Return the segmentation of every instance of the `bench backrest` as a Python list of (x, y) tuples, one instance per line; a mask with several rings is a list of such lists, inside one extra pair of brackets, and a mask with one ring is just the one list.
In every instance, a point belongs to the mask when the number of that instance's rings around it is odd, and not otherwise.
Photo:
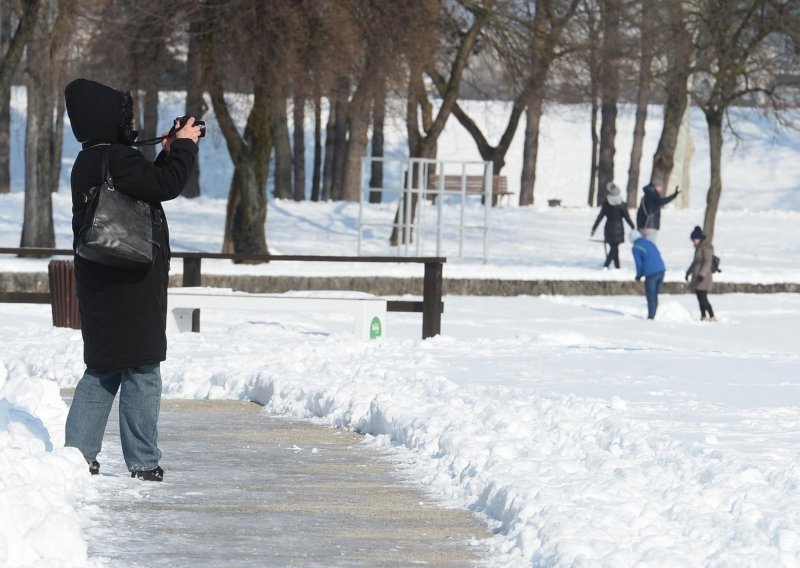
[[(467, 175), (462, 177), (461, 175), (444, 175), (444, 191), (461, 191), (463, 181), (465, 189), (467, 193), (483, 193), (485, 180), (484, 176), (480, 175)], [(492, 193), (508, 193), (507, 177), (499, 175), (494, 175), (492, 179)], [(429, 174), (428, 179), (428, 189), (439, 189), (440, 177), (438, 174)]]

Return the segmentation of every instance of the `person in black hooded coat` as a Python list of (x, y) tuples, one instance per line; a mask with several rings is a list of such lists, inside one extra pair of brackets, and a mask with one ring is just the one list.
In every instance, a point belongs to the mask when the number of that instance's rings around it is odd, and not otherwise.
[(85, 192), (103, 182), (103, 155), (108, 154), (108, 167), (116, 190), (149, 203), (162, 220), (158, 253), (152, 265), (142, 269), (121, 269), (86, 260), (76, 254), (74, 258), (86, 371), (77, 386), (66, 424), (66, 446), (77, 447), (90, 465), (90, 473), (100, 471), (96, 458), (101, 448), (103, 435), (115, 394), (120, 390), (120, 437), (126, 464), (133, 477), (160, 481), (164, 474), (158, 464), (161, 454), (157, 446), (157, 424), (161, 391), (160, 364), (166, 357), (166, 325), (167, 287), (170, 257), (168, 228), (161, 203), (180, 195), (196, 161), (200, 131), (191, 117), (185, 126), (162, 142), (163, 150), (153, 163), (132, 146), (136, 136), (133, 126), (133, 105), (131, 95), (87, 79), (76, 79), (65, 87), (65, 102), (73, 133), (82, 146), (71, 171), (73, 233), (76, 244), (83, 224), (87, 206)]
[(681, 192), (677, 189), (671, 196), (663, 197), (664, 187), (661, 182), (652, 182), (643, 187), (643, 194), (637, 212), (637, 216), (636, 229), (640, 231), (644, 237), (653, 242), (656, 242), (660, 228), (661, 208), (675, 199)]
[(607, 193), (606, 198), (596, 219), (591, 230), (592, 237), (604, 216), (606, 220), (604, 231), (604, 241), (610, 247), (603, 267), (608, 269), (613, 261), (616, 269), (620, 269), (619, 250), (619, 244), (623, 243), (625, 239), (623, 220), (633, 229), (633, 224), (621, 194), (620, 188), (611, 181), (607, 185)]

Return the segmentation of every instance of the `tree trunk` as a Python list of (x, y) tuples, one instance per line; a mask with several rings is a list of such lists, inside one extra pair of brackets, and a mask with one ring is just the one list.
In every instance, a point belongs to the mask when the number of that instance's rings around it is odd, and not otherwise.
[(620, 10), (617, 0), (604, 0), (601, 14), (603, 29), (603, 55), (600, 87), (601, 103), (601, 117), (600, 140), (597, 175), (598, 179), (597, 205), (602, 204), (606, 197), (607, 185), (614, 180), (614, 169), (617, 105), (619, 98), (620, 85), (619, 80), (619, 69), (621, 54), (621, 43), (619, 26)]
[(293, 199), (292, 178), (293, 174), (292, 167), (292, 154), (288, 127), (287, 102), (284, 96), (280, 95), (273, 98), (272, 119), (275, 163), (274, 182), (274, 196), (278, 199)]
[[(141, 126), (141, 131), (138, 137), (143, 140), (148, 140), (157, 137), (158, 119), (158, 106), (159, 100), (157, 87), (153, 78), (148, 76), (143, 97), (143, 106)], [(153, 162), (156, 156), (156, 149), (154, 145), (146, 145), (139, 148), (144, 157)]]
[(332, 196), (334, 173), (334, 164), (336, 119), (335, 106), (332, 98), (329, 98), (329, 107), (328, 120), (326, 126), (326, 133), (324, 159), (321, 200), (331, 200)]
[(314, 101), (314, 118), (315, 122), (314, 133), (314, 158), (312, 178), (311, 196), (311, 200), (317, 202), (320, 200), (321, 171), (322, 158), (321, 129), (321, 97), (317, 95)]
[[(267, 208), (266, 190), (272, 141), (270, 125), (271, 110), (269, 100), (264, 88), (257, 88), (253, 107), (248, 118), (244, 139), (228, 144), (234, 166), (234, 170), (229, 194), (222, 253), (264, 254), (268, 252), (265, 227)], [(222, 111), (219, 100), (219, 96), (215, 94), (211, 98), (218, 120), (223, 111), (227, 117), (224, 121), (231, 123), (229, 128), (222, 128), (227, 141), (232, 134), (230, 128), (235, 129), (226, 109)]]
[[(370, 177), (369, 188), (382, 188), (384, 183), (383, 180), (384, 132), (386, 97), (386, 84), (385, 79), (378, 81), (372, 103), (372, 121), (373, 127), (372, 131), (371, 150)], [(369, 203), (381, 203), (382, 199), (382, 191), (369, 191)]]
[[(202, 29), (200, 24), (196, 22), (190, 23), (187, 63), (186, 99), (185, 116), (191, 116), (201, 120), (208, 110), (203, 94), (204, 90), (203, 66), (201, 48), (198, 36)], [(200, 167), (199, 160), (197, 160), (184, 189), (182, 195), (187, 198), (195, 198), (201, 195), (200, 179)]]
[(47, 12), (43, 10), (39, 15), (34, 33), (28, 46), (28, 63), (26, 68), (27, 112), (25, 147), (25, 185), (24, 214), (20, 247), (55, 247), (55, 237), (53, 223), (51, 194), (54, 186), (53, 175), (54, 127), (53, 118), (56, 101), (55, 88), (53, 84), (53, 75), (51, 35), (52, 31), (48, 23)]
[(335, 106), (334, 139), (332, 179), (331, 197), (334, 201), (343, 199), (343, 191), (344, 175), (347, 147), (347, 103), (349, 96), (349, 80), (345, 78), (339, 80), (334, 106)]
[(61, 159), (63, 152), (64, 123), (65, 103), (63, 90), (56, 88), (55, 94), (56, 102), (54, 132), (51, 142), (52, 146), (51, 151), (51, 163), (50, 180), (52, 193), (58, 192), (60, 183)]
[(38, 35), (29, 46), (29, 68), (27, 74), (27, 114), (25, 144), (25, 181), (24, 214), (20, 247), (55, 247), (55, 238), (52, 211), (52, 166), (52, 143), (54, 99), (48, 73), (49, 65), (42, 60), (42, 50), (47, 51), (43, 37)]
[(261, 189), (256, 172), (256, 164), (252, 153), (247, 153), (238, 160), (235, 166), (231, 186), (230, 195), (234, 197), (229, 203), (228, 212), (230, 216), (226, 223), (229, 228), (230, 240), (224, 244), (223, 252), (229, 252), (249, 254), (267, 254), (266, 236), (264, 228), (267, 208), (266, 197), (266, 189)]
[[(10, 105), (11, 85), (10, 81), (0, 86), (0, 194), (10, 193)], [(8, 2), (0, 2), (0, 55), (5, 58), (11, 40), (11, 10)]]
[[(23, 0), (23, 10), (19, 17), (19, 24), (13, 34), (9, 36), (7, 48), (3, 52), (3, 56), (0, 60), (0, 92), (10, 88), (15, 73), (21, 60), (26, 46), (34, 36), (37, 25), (41, 18), (42, 5), (44, 4), (44, 0)], [(8, 18), (10, 11), (9, 2), (0, 2), (3, 10), (4, 22)], [(10, 34), (10, 24), (8, 33)]]
[(651, 180), (666, 183), (673, 167), (674, 153), (681, 124), (687, 103), (687, 83), (690, 72), (690, 62), (692, 51), (691, 38), (685, 26), (681, 0), (670, 0), (668, 4), (669, 42), (672, 47), (668, 52), (670, 59), (667, 72), (666, 89), (666, 97), (662, 132), (653, 160)]
[(665, 184), (665, 188), (680, 188), (681, 191), (677, 198), (673, 201), (673, 205), (677, 208), (685, 209), (689, 207), (690, 189), (690, 172), (691, 160), (695, 150), (691, 134), (691, 105), (687, 101), (676, 144), (673, 161), (674, 165), (667, 183)]
[(374, 79), (368, 68), (363, 75), (348, 107), (348, 124), (349, 136), (347, 141), (344, 167), (341, 199), (349, 201), (359, 201), (361, 185), (362, 165), (362, 158), (366, 153), (372, 96), (369, 82)]
[[(268, 254), (265, 225), (267, 209), (266, 187), (269, 170), (269, 158), (272, 149), (271, 122), (272, 110), (268, 87), (265, 83), (267, 74), (263, 72), (257, 73), (263, 80), (255, 85), (253, 105), (247, 120), (244, 135), (239, 134), (224, 97), (224, 88), (217, 64), (216, 49), (222, 49), (217, 46), (215, 34), (211, 33), (204, 37), (202, 44), (203, 60), (207, 85), (218, 124), (226, 143), (234, 168), (227, 208), (222, 253)], [(259, 69), (264, 61), (255, 61)]]
[(704, 109), (709, 135), (710, 165), (710, 185), (707, 196), (703, 230), (709, 240), (713, 239), (715, 227), (715, 221), (718, 209), (722, 189), (721, 166), (721, 161), (723, 142), (722, 128), (723, 124), (723, 111)]
[(0, 91), (0, 194), (10, 193), (10, 88)]
[(640, 24), (640, 51), (635, 120), (626, 191), (628, 208), (636, 208), (638, 200), (638, 192), (641, 164), (645, 134), (645, 128), (648, 112), (648, 106), (650, 95), (650, 83), (652, 79), (652, 64), (653, 56), (652, 33), (652, 24), (653, 14), (652, 3), (645, 0), (642, 4), (642, 20)]
[(598, 51), (599, 35), (594, 16), (590, 10), (589, 15), (589, 52), (588, 56), (589, 78), (589, 87), (591, 104), (590, 123), (591, 149), (590, 182), (587, 203), (590, 207), (594, 206), (597, 193), (597, 181), (599, 138), (597, 126), (599, 115), (599, 92), (600, 76)]
[(538, 155), (538, 144), (544, 96), (544, 84), (538, 81), (533, 86), (527, 105), (525, 136), (523, 152), (523, 163), (521, 176), (519, 206), (534, 205), (534, 193)]
[(293, 98), (293, 119), (294, 145), (293, 149), (294, 179), (294, 201), (300, 201), (305, 200), (306, 185), (305, 166), (305, 97), (298, 91)]

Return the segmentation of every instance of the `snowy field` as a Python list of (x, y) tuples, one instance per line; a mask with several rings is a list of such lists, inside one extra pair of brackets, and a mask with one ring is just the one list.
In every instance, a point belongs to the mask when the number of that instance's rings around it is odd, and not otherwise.
[[(169, 358), (163, 365), (164, 397), (249, 399), (265, 404), (265, 412), (309, 419), (366, 433), (366, 444), (395, 454), (404, 464), (403, 473), (445, 502), (471, 508), (495, 531), (485, 563), (492, 566), (800, 566), (800, 295), (711, 295), (719, 323), (700, 323), (693, 295), (663, 296), (656, 321), (646, 321), (643, 297), (587, 297), (445, 298), (442, 337), (419, 341), (419, 314), (389, 314), (389, 336), (378, 342), (354, 342), (349, 322), (339, 317), (203, 312), (203, 333), (169, 336)], [(103, 560), (87, 557), (86, 533), (103, 507), (103, 493), (75, 450), (63, 448), (65, 409), (58, 388), (74, 387), (83, 372), (81, 333), (52, 327), (48, 306), (0, 304), (0, 508), (0, 566), (96, 566)], [(585, 138), (578, 108), (550, 110), (536, 208), (501, 207), (493, 211), (489, 263), (449, 256), (444, 277), (501, 278), (633, 278), (629, 247), (621, 247), (622, 271), (601, 272), (602, 245), (587, 240), (596, 211), (584, 206), (586, 149), (555, 142)], [(768, 132), (760, 118), (744, 125), (750, 141), (728, 146), (723, 174), (726, 186), (717, 223), (716, 247), (724, 262), (720, 280), (751, 282), (800, 282), (800, 163), (796, 138)], [(356, 254), (357, 205), (269, 202), (268, 242), (273, 253)], [(665, 209), (659, 243), (668, 267), (667, 280), (680, 280), (693, 252), (687, 234), (702, 221), (706, 175), (702, 118), (694, 118), (697, 148), (689, 210)], [(175, 250), (220, 250), (225, 191), (210, 191), (200, 200), (171, 202), (166, 206)], [(406, 274), (392, 265), (319, 266), (284, 263), (255, 267), (203, 262), (204, 271), (276, 274)], [(18, 245), (23, 203), (17, 168), (14, 193), (0, 197), (0, 246)], [(69, 195), (65, 186), (54, 198), (57, 245), (69, 248)], [(212, 132), (202, 149), (206, 180), (229, 175)], [(472, 144), (451, 124), (443, 151), (474, 158)], [(45, 270), (46, 261), (0, 258), (1, 271)], [(364, 238), (369, 254), (389, 253), (384, 232), (374, 228)], [(103, 479), (133, 498), (145, 498), (135, 481), (122, 477)], [(395, 209), (389, 203), (369, 210), (375, 218), (390, 218)], [(479, 254), (480, 238), (469, 236), (467, 252)], [(546, 198), (560, 198), (568, 207), (547, 209)], [(70, 163), (76, 144), (67, 139), (64, 162)], [(467, 213), (478, 218), (483, 208), (472, 203)], [(11, 146), (20, 166), (18, 133)]]

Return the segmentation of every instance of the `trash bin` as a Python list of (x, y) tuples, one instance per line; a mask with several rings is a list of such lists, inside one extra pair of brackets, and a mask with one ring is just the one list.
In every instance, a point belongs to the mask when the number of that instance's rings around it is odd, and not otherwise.
[(53, 325), (57, 327), (66, 327), (74, 329), (80, 329), (79, 307), (76, 289), (74, 270), (74, 262), (70, 260), (52, 260), (48, 266), (48, 271)]

